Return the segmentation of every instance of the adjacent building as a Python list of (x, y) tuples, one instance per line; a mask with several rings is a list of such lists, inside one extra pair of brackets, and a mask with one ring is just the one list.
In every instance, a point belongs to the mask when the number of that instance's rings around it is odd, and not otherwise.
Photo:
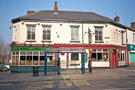
[(132, 22), (131, 25), (131, 29), (127, 29), (127, 43), (128, 53), (128, 57), (129, 65), (135, 65), (135, 22)]
[[(92, 59), (92, 66), (95, 67), (116, 67), (128, 65), (127, 48), (127, 30), (129, 29), (128, 33), (129, 32), (134, 30), (130, 28), (121, 24), (120, 23), (120, 19), (117, 15), (114, 20), (104, 16), (102, 16), (93, 12), (70, 11), (59, 11), (58, 9), (57, 2), (55, 2), (54, 10), (43, 10), (35, 12), (36, 11), (27, 11), (27, 15), (16, 18), (12, 20), (13, 25), (13, 34), (11, 46), (12, 56), (12, 66), (11, 70), (14, 71), (31, 71), (33, 66), (39, 66), (39, 68), (42, 72), (44, 65), (44, 50), (47, 49), (85, 49), (87, 53), (86, 55), (85, 53), (85, 65), (87, 69), (88, 59)], [(56, 61), (59, 56), (61, 59), (61, 68), (67, 69), (72, 68), (81, 68), (81, 54), (77, 53), (63, 53), (55, 54), (57, 53), (53, 53), (51, 54), (47, 54), (48, 58), (47, 65), (49, 70), (54, 70), (56, 67)]]

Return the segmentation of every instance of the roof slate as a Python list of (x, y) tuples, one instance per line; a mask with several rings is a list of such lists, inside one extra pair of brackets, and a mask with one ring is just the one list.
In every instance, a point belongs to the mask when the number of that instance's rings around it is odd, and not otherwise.
[(52, 10), (42, 10), (38, 11), (32, 14), (18, 17), (19, 18), (12, 19), (12, 23), (19, 22), (17, 21), (24, 20), (36, 20), (40, 21), (44, 20), (42, 21), (48, 20), (52, 20), (52, 21), (56, 20), (57, 22), (57, 20), (68, 21), (76, 21), (85, 22), (100, 23), (110, 23), (126, 29), (129, 29), (135, 31), (135, 30), (131, 28), (116, 22), (116, 21), (113, 20), (107, 17), (103, 16), (100, 15), (93, 12), (89, 12), (73, 11), (58, 11), (58, 14), (54, 14), (54, 11)]
[(54, 14), (54, 11), (52, 10), (42, 10), (37, 12), (36, 12), (30, 15), (28, 15), (22, 16), (12, 20), (13, 23), (17, 21), (15, 20), (25, 20), (23, 19), (30, 20), (72, 20), (87, 21), (99, 21), (103, 22), (101, 21), (106, 22), (104, 21), (108, 22), (113, 20), (112, 19), (102, 16), (92, 12), (87, 12), (73, 11), (58, 11), (58, 14)]

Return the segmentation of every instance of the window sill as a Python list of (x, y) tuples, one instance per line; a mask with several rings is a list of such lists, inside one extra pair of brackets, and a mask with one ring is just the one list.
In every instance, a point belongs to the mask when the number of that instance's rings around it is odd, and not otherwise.
[(105, 43), (102, 41), (95, 41), (95, 43)]
[(26, 40), (26, 42), (36, 42), (36, 40)]
[(42, 40), (42, 42), (53, 42), (50, 40)]
[(80, 43), (80, 41), (76, 40), (71, 40), (70, 43)]

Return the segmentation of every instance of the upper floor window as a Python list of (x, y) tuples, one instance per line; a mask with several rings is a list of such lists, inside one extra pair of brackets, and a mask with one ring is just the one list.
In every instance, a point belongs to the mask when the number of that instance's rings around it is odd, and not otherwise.
[(133, 33), (133, 43), (135, 43), (135, 33)]
[(98, 42), (103, 42), (103, 36), (102, 32), (103, 28), (102, 26), (96, 26), (95, 29), (95, 41)]
[(71, 26), (71, 40), (73, 40), (78, 41), (79, 39), (79, 26)]
[(43, 40), (51, 40), (51, 27), (49, 26), (43, 26)]
[(27, 25), (27, 39), (30, 40), (35, 40), (35, 25)]
[(126, 32), (122, 30), (121, 31), (121, 35), (122, 45), (125, 45), (126, 43), (125, 38), (126, 40), (125, 35)]

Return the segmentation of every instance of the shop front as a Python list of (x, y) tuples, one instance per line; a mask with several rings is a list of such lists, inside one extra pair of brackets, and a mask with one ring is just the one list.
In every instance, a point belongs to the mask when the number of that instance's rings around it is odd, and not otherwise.
[(127, 45), (128, 49), (128, 55), (129, 63), (131, 66), (135, 65), (135, 45), (129, 44)]
[[(53, 49), (53, 47), (37, 47), (31, 46), (25, 45), (27, 46), (18, 45), (15, 43), (14, 42), (11, 46), (11, 57), (12, 63), (11, 68), (11, 72), (28, 72), (33, 70), (33, 66), (37, 66), (39, 67), (39, 71), (43, 71), (44, 69), (44, 50), (47, 49)], [(54, 65), (53, 54), (48, 54), (47, 57), (47, 66), (48, 70), (54, 70)]]
[[(59, 44), (45, 45), (41, 44), (33, 45), (26, 44), (28, 45), (22, 44), (16, 44), (14, 41), (11, 45), (11, 56), (12, 62), (11, 71), (20, 72), (28, 72), (33, 70), (33, 66), (37, 66), (39, 67), (39, 71), (44, 71), (44, 63), (45, 57), (44, 50), (49, 49), (67, 49), (86, 50), (86, 53), (84, 54), (85, 62), (85, 68), (88, 68), (88, 60), (91, 59), (92, 61), (92, 67), (104, 67), (113, 68), (121, 66), (124, 66), (128, 64), (127, 57), (127, 47), (122, 46), (110, 45), (75, 45)], [(52, 53), (48, 53), (47, 56), (47, 69), (51, 71), (54, 71), (56, 68), (56, 62), (59, 56), (61, 59), (61, 68), (64, 69), (76, 69), (81, 68), (81, 64), (82, 56), (80, 53), (56, 53), (58, 54)]]

